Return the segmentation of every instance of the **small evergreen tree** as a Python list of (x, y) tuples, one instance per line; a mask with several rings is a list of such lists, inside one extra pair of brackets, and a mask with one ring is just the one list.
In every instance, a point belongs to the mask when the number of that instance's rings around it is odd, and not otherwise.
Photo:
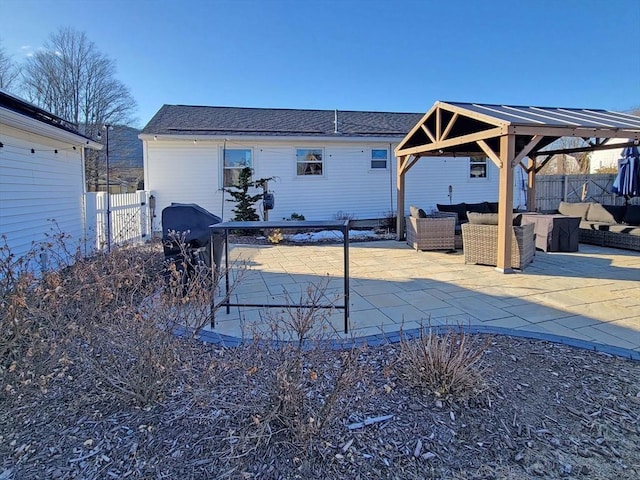
[(236, 207), (232, 210), (235, 215), (233, 221), (258, 221), (260, 218), (254, 206), (256, 202), (263, 198), (264, 193), (260, 193), (253, 195), (249, 194), (249, 189), (263, 187), (271, 178), (263, 178), (253, 181), (251, 180), (252, 170), (250, 167), (244, 167), (240, 172), (237, 184), (227, 188), (227, 190), (233, 199), (226, 199), (231, 202), (236, 202)]

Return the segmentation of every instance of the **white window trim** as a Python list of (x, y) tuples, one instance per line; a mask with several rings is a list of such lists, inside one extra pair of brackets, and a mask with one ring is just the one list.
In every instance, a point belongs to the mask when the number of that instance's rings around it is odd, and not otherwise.
[(471, 176), (472, 157), (469, 157), (468, 159), (467, 178), (468, 182), (480, 182), (489, 181), (490, 177), (490, 173), (489, 162), (491, 161), (488, 157), (484, 157), (485, 159), (484, 163), (485, 165), (485, 170), (486, 174), (485, 177), (475, 177)]
[(255, 152), (253, 147), (225, 147), (221, 146), (219, 149), (219, 159), (220, 157), (219, 166), (219, 188), (230, 188), (230, 186), (225, 186), (224, 183), (225, 161), (224, 157), (226, 152), (232, 150), (249, 150), (251, 153), (251, 164), (250, 168), (255, 172)]
[[(323, 179), (327, 178), (327, 172), (326, 149), (323, 147), (305, 147), (303, 146), (299, 147), (294, 147), (294, 179), (303, 179), (307, 180), (312, 179)], [(298, 150), (320, 150), (322, 153), (322, 175), (298, 175)]]
[[(390, 158), (391, 156), (388, 148), (384, 147), (375, 148), (374, 146), (369, 149), (369, 156), (368, 160), (369, 172), (374, 173), (378, 172), (381, 173), (388, 173), (390, 166), (391, 160)], [(372, 168), (373, 156), (373, 150), (382, 150), (387, 153), (386, 164), (385, 168)]]

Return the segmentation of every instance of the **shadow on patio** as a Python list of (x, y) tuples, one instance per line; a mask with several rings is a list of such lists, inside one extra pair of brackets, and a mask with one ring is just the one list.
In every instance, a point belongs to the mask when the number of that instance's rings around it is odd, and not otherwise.
[[(487, 266), (465, 265), (462, 253), (416, 252), (403, 243), (392, 241), (351, 243), (350, 252), (350, 333), (344, 337), (379, 339), (383, 336), (391, 338), (402, 329), (407, 331), (428, 323), (435, 326), (460, 325), (479, 331), (492, 331), (544, 338), (557, 341), (564, 339), (573, 344), (625, 354), (624, 349), (640, 360), (640, 255), (632, 252), (581, 245), (579, 253), (537, 253), (534, 261), (526, 270), (509, 275), (502, 274)], [(250, 269), (232, 294), (236, 303), (280, 303), (285, 291), (296, 302), (309, 285), (326, 279), (328, 292), (342, 295), (342, 245), (315, 245), (299, 246), (284, 245), (272, 246), (234, 245), (229, 257), (243, 259)], [(216, 328), (207, 335), (243, 336), (251, 324), (264, 329), (265, 309), (234, 306), (228, 315), (222, 308), (216, 315)], [(343, 311), (337, 311), (330, 316), (336, 331), (342, 331)]]

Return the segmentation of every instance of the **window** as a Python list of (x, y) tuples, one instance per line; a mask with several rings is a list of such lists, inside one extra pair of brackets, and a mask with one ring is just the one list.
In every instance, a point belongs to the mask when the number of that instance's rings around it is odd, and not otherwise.
[(372, 149), (371, 154), (371, 169), (387, 169), (388, 151), (385, 149)]
[(470, 157), (470, 178), (487, 178), (487, 157)]
[(296, 153), (297, 169), (297, 176), (318, 175), (323, 175), (323, 153), (322, 149), (297, 149)]
[(252, 151), (249, 149), (224, 149), (223, 185), (224, 187), (228, 187), (237, 184), (240, 172), (245, 167), (252, 167)]

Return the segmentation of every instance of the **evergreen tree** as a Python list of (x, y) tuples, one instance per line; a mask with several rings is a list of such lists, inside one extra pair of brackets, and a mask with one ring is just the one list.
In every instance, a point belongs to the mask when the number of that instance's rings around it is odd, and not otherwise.
[(237, 184), (226, 188), (232, 198), (226, 201), (236, 202), (236, 207), (232, 210), (235, 214), (233, 221), (258, 221), (260, 218), (254, 206), (256, 202), (262, 199), (264, 195), (262, 192), (254, 195), (249, 194), (249, 189), (263, 187), (271, 178), (263, 178), (253, 181), (251, 180), (252, 170), (250, 167), (245, 167), (240, 171)]

